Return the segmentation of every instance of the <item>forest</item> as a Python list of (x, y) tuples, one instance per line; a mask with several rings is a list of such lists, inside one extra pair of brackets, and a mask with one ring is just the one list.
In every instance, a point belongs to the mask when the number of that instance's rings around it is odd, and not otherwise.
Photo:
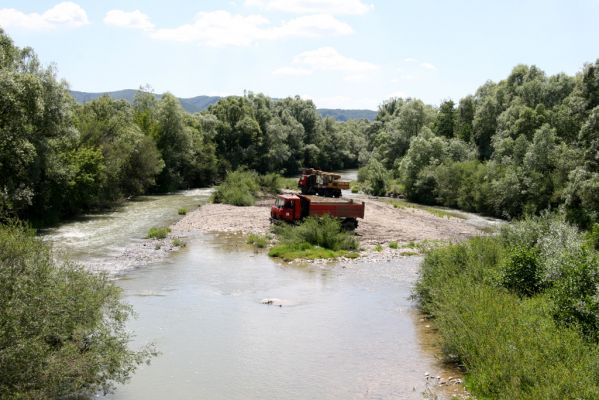
[(163, 193), (186, 188), (211, 185), (222, 180), (227, 171), (245, 168), (261, 173), (295, 174), (304, 166), (329, 170), (360, 167), (360, 188), (369, 194), (399, 193), (416, 202), (454, 207), (509, 219), (550, 209), (564, 209), (570, 221), (586, 228), (599, 220), (599, 60), (585, 65), (575, 77), (562, 74), (548, 76), (536, 66), (517, 65), (507, 78), (497, 83), (489, 81), (457, 102), (446, 100), (436, 107), (411, 98), (392, 98), (381, 103), (374, 122), (365, 119), (340, 122), (319, 115), (313, 102), (296, 97), (274, 100), (261, 94), (225, 97), (201, 113), (187, 114), (173, 95), (167, 93), (158, 100), (151, 93), (140, 91), (132, 103), (102, 97), (81, 105), (70, 96), (67, 82), (57, 80), (55, 68), (42, 66), (32, 48), (18, 48), (4, 32), (0, 32), (0, 218), (18, 218), (45, 225), (84, 212), (109, 207), (131, 197), (146, 193)]

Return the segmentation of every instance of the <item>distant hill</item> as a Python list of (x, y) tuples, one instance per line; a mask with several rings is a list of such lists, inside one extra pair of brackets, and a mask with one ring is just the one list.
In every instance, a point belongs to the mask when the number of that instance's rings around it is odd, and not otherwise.
[(324, 117), (331, 117), (339, 121), (345, 121), (355, 119), (361, 119), (374, 120), (378, 112), (372, 110), (362, 109), (353, 110), (339, 109), (322, 109), (318, 109), (319, 113)]
[[(132, 102), (138, 90), (128, 89), (123, 90), (108, 92), (93, 93), (70, 90), (71, 94), (79, 104), (86, 103), (104, 95), (107, 95), (114, 99)], [(355, 119), (362, 119), (373, 120), (378, 112), (371, 110), (355, 110), (333, 109), (318, 109), (319, 113), (325, 117), (331, 117), (339, 121), (345, 121)], [(206, 109), (211, 105), (219, 101), (222, 98), (218, 96), (197, 96), (190, 98), (178, 98), (182, 106), (187, 112), (193, 113), (202, 111)], [(153, 94), (157, 99), (161, 98), (161, 94)]]

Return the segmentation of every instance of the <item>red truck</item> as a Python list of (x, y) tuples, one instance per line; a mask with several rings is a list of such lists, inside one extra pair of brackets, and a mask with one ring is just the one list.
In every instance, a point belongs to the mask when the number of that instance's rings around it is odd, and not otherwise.
[(275, 204), (271, 209), (271, 220), (278, 220), (290, 222), (298, 222), (309, 216), (316, 216), (329, 215), (340, 219), (343, 229), (348, 230), (353, 230), (357, 228), (358, 224), (357, 218), (364, 218), (364, 213), (365, 207), (364, 202), (355, 202), (351, 199), (329, 198), (325, 197), (296, 194), (283, 194), (277, 196)]

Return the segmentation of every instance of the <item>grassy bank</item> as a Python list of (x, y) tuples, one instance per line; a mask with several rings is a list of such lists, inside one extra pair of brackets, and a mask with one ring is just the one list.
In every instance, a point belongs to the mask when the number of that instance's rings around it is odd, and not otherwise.
[(599, 266), (597, 253), (583, 236), (559, 217), (541, 217), (527, 220), (505, 227), (498, 237), (474, 238), (464, 243), (431, 250), (425, 259), (416, 291), (422, 309), (431, 316), (443, 339), (446, 356), (466, 368), (468, 387), (477, 397), (499, 399), (599, 399), (599, 351), (597, 334), (599, 326)]
[(269, 255), (273, 257), (281, 258), (287, 261), (298, 259), (327, 259), (340, 257), (344, 256), (353, 258), (357, 257), (358, 242), (352, 234), (342, 231), (338, 220), (329, 216), (325, 216), (321, 218), (308, 218), (299, 226), (288, 225), (282, 224), (275, 227), (275, 232), (280, 242), (269, 250)]

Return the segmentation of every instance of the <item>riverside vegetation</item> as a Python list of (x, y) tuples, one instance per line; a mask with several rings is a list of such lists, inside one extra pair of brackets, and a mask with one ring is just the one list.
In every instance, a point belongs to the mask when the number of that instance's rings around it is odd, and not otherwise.
[(564, 214), (532, 217), (504, 226), (499, 236), (473, 238), (466, 242), (432, 250), (426, 256), (415, 292), (423, 310), (431, 316), (443, 339), (443, 346), (447, 359), (465, 367), (468, 387), (477, 397), (498, 399), (599, 399), (599, 262), (597, 235), (599, 224), (586, 236), (564, 220)]
[[(599, 207), (599, 60), (585, 65), (577, 75), (547, 75), (535, 66), (517, 65), (504, 81), (484, 83), (474, 94), (433, 107), (417, 99), (390, 98), (380, 106), (375, 120), (336, 121), (320, 117), (313, 102), (296, 97), (276, 100), (254, 93), (224, 98), (202, 113), (186, 114), (175, 97), (167, 93), (158, 100), (151, 94), (140, 90), (132, 104), (103, 97), (79, 106), (69, 94), (66, 82), (57, 81), (55, 70), (42, 66), (31, 48), (18, 48), (0, 28), (0, 188), (0, 327), (0, 394), (10, 398), (63, 398), (109, 390), (115, 382), (125, 381), (139, 363), (149, 360), (153, 350), (131, 351), (124, 325), (132, 311), (121, 303), (118, 289), (102, 276), (93, 275), (76, 266), (54, 263), (49, 250), (15, 219), (43, 226), (80, 213), (110, 207), (132, 196), (223, 183), (215, 193), (215, 201), (252, 205), (262, 189), (277, 186), (278, 174), (293, 175), (303, 166), (331, 169), (362, 167), (354, 190), (376, 195), (401, 194), (418, 203), (443, 205), (513, 219), (561, 208), (560, 217), (529, 218), (506, 228), (498, 237), (479, 238), (429, 252), (416, 292), (424, 310), (433, 316), (444, 338), (447, 354), (467, 369), (469, 386), (480, 396), (494, 398), (598, 398), (597, 325), (599, 307), (597, 257)], [(356, 240), (339, 232), (334, 220), (308, 220), (299, 227), (280, 227), (280, 243), (271, 249), (272, 254), (286, 258), (356, 254)], [(591, 232), (587, 241), (572, 224)], [(260, 184), (256, 174), (270, 176)]]
[(55, 263), (50, 248), (35, 237), (33, 231), (20, 224), (0, 225), (0, 363), (0, 399), (51, 399), (90, 396), (98, 392), (108, 392), (113, 389), (115, 384), (126, 382), (137, 366), (148, 361), (155, 352), (151, 345), (135, 351), (128, 348), (131, 336), (126, 327), (126, 322), (132, 314), (131, 308), (121, 302), (121, 291), (106, 276), (92, 273), (70, 263)]

